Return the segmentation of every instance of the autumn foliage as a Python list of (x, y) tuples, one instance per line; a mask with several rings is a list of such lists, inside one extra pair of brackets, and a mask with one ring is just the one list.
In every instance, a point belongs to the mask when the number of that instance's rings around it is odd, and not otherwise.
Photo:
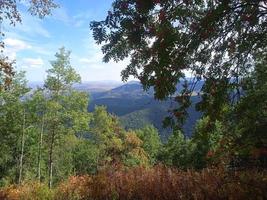
[[(121, 199), (125, 200), (142, 199), (164, 200), (187, 199), (249, 199), (253, 198), (260, 199), (267, 199), (266, 191), (267, 185), (267, 175), (266, 171), (251, 170), (247, 171), (228, 171), (224, 169), (205, 169), (201, 171), (194, 171), (192, 170), (182, 171), (162, 166), (157, 166), (152, 168), (146, 168), (140, 167), (128, 169), (122, 169), (113, 172), (108, 170), (102, 172), (94, 176), (82, 176), (70, 177), (67, 181), (62, 183), (48, 195), (44, 186), (37, 184), (28, 184), (18, 187), (11, 187), (4, 189), (0, 192), (0, 199), (14, 200), (21, 199), (32, 199), (47, 199), (66, 200), (79, 199), (83, 200), (90, 199), (100, 200), (105, 199)], [(39, 187), (43, 187), (43, 192)]]

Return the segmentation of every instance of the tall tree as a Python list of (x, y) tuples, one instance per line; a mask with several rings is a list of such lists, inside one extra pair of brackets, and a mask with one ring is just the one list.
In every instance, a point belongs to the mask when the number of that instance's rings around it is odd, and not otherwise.
[(21, 72), (16, 74), (13, 81), (9, 86), (7, 90), (0, 92), (0, 116), (1, 114), (0, 123), (0, 138), (1, 142), (0, 149), (0, 178), (3, 185), (5, 181), (13, 183), (18, 180), (19, 176), (20, 167), (18, 166), (19, 158), (22, 154), (22, 145), (25, 141), (24, 135), (23, 128), (25, 124), (24, 122), (25, 110), (25, 105), (22, 101), (21, 97), (25, 95), (29, 90), (26, 85), (25, 73)]
[(42, 162), (43, 158), (42, 157), (44, 152), (43, 151), (43, 147), (44, 135), (46, 127), (46, 122), (47, 102), (47, 97), (45, 96), (45, 92), (43, 88), (39, 88), (35, 91), (34, 91), (30, 98), (29, 97), (27, 105), (29, 112), (30, 118), (30, 122), (35, 128), (35, 132), (36, 132), (38, 136), (36, 144), (37, 144), (37, 156), (36, 177), (38, 177), (38, 180), (41, 181), (42, 173)]
[(54, 154), (54, 147), (59, 136), (66, 131), (70, 121), (66, 121), (66, 113), (68, 108), (64, 106), (64, 101), (67, 97), (71, 96), (72, 84), (80, 82), (80, 76), (76, 73), (74, 69), (70, 64), (70, 52), (66, 51), (63, 46), (59, 51), (59, 52), (55, 54), (56, 60), (51, 62), (52, 68), (48, 70), (48, 74), (47, 78), (45, 82), (45, 87), (48, 93), (49, 98), (47, 104), (47, 120), (49, 135), (49, 159), (48, 163), (49, 169), (49, 187), (52, 187), (53, 172)]
[(90, 127), (92, 134), (92, 138), (99, 150), (98, 166), (100, 167), (104, 167), (109, 165), (113, 163), (120, 162), (121, 160), (121, 155), (123, 148), (123, 135), (124, 133), (122, 128), (120, 127), (118, 119), (114, 116), (110, 114), (107, 112), (105, 107), (103, 106), (99, 106), (95, 108), (90, 126)]
[[(245, 95), (241, 97), (240, 103), (231, 110), (230, 114), (226, 120), (228, 127), (226, 136), (232, 139), (232, 150), (231, 154), (246, 158), (251, 157), (257, 158), (262, 157), (265, 161), (265, 165), (266, 167), (267, 153), (267, 137), (266, 133), (267, 123), (267, 51), (264, 53), (258, 55), (255, 64), (255, 69), (253, 73), (244, 80), (246, 82), (245, 87), (242, 88)], [(232, 132), (236, 134), (228, 134)]]

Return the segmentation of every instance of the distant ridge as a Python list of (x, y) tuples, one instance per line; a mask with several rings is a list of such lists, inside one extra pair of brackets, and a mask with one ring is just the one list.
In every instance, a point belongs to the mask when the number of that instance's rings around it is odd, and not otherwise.
[[(123, 126), (127, 129), (135, 129), (142, 128), (146, 124), (152, 124), (160, 131), (161, 137), (164, 141), (170, 135), (171, 131), (170, 129), (162, 129), (162, 122), (164, 118), (168, 116), (168, 111), (171, 105), (176, 104), (171, 100), (163, 101), (159, 101), (154, 99), (154, 91), (152, 87), (148, 91), (144, 91), (142, 86), (140, 82), (136, 81), (131, 81), (120, 86), (107, 91), (91, 94), (91, 101), (89, 105), (89, 111), (93, 111), (96, 105), (103, 105), (107, 107), (108, 112), (112, 113), (120, 117), (121, 122)], [(197, 112), (194, 107), (196, 103), (200, 101), (200, 97), (196, 95), (192, 97), (192, 106), (188, 109), (189, 117), (187, 121), (184, 126), (184, 130), (187, 136), (191, 136), (195, 122), (201, 117), (201, 113)], [(199, 82), (195, 87), (196, 91), (200, 90), (203, 86), (203, 82)], [(181, 91), (181, 84), (177, 85), (177, 90)]]

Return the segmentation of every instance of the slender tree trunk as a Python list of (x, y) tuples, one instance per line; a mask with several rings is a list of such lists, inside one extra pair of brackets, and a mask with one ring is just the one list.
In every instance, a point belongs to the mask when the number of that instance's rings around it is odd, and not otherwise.
[(24, 154), (25, 138), (25, 130), (26, 114), (24, 109), (23, 120), (22, 134), (21, 143), (21, 151), (19, 163), (19, 178), (18, 183), (21, 184), (22, 179), (23, 163)]
[(52, 188), (53, 171), (53, 151), (54, 147), (53, 149), (54, 146), (55, 128), (53, 128), (51, 138), (51, 140), (49, 152), (49, 182), (48, 184), (49, 188)]
[(40, 183), (41, 181), (41, 167), (42, 151), (42, 145), (43, 139), (44, 125), (45, 115), (43, 115), (42, 120), (41, 130), (40, 132), (39, 139), (38, 154), (38, 179)]

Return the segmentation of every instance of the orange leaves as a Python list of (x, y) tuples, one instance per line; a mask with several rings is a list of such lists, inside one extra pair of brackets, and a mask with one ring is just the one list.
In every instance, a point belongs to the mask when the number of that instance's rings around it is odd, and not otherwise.
[[(267, 185), (267, 180), (263, 179), (266, 177), (266, 172), (246, 171), (233, 174), (222, 169), (206, 169), (197, 172), (192, 170), (180, 171), (174, 169), (161, 166), (157, 166), (152, 168), (146, 168), (142, 167), (132, 168), (128, 170), (124, 169), (121, 169), (117, 171), (105, 171), (96, 176), (88, 177), (77, 177), (77, 183), (78, 185), (85, 180), (88, 179), (83, 189), (78, 189), (79, 199), (93, 199), (97, 200), (104, 199), (122, 199), (126, 200), (141, 199), (151, 200), (184, 199), (238, 199), (254, 197), (263, 197), (264, 193), (264, 189)], [(65, 195), (67, 191), (58, 190), (58, 195), (62, 196), (61, 200), (70, 198)], [(253, 185), (248, 184), (253, 182)]]
[(143, 141), (137, 137), (137, 136), (134, 132), (130, 132), (126, 134), (126, 138), (125, 141), (128, 147), (129, 146), (138, 147), (142, 145)]
[(48, 188), (46, 185), (38, 183), (39, 182), (29, 182), (29, 183), (19, 186), (13, 185), (3, 189), (1, 190), (0, 188), (0, 199), (3, 200), (20, 200), (22, 199), (27, 200), (34, 199), (43, 199), (52, 200), (53, 198), (53, 191), (48, 189)]
[[(9, 61), (7, 57), (1, 57), (0, 60), (0, 73), (2, 77), (1, 77), (3, 81), (3, 83), (0, 83), (0, 88), (7, 88), (11, 83), (12, 81), (12, 79), (15, 73), (14, 74), (14, 69), (13, 64), (14, 66), (14, 61), (12, 62)], [(1, 92), (1, 89), (0, 90)]]
[[(47, 199), (64, 200), (77, 199), (75, 200), (90, 199), (98, 200), (107, 199), (115, 199), (132, 200), (136, 199), (155, 200), (171, 200), (202, 199), (267, 199), (266, 191), (267, 185), (267, 171), (258, 171), (254, 170), (233, 172), (222, 169), (205, 169), (201, 171), (192, 171), (194, 170), (181, 171), (161, 166), (157, 166), (152, 168), (139, 167), (130, 169), (110, 170), (103, 171), (96, 175), (92, 176), (74, 176), (69, 178), (68, 181), (61, 183), (55, 190), (47, 190), (45, 185), (37, 184), (28, 184), (18, 187), (11, 187), (0, 190), (0, 199), (12, 200), (27, 199)], [(55, 194), (53, 197), (53, 191)]]

